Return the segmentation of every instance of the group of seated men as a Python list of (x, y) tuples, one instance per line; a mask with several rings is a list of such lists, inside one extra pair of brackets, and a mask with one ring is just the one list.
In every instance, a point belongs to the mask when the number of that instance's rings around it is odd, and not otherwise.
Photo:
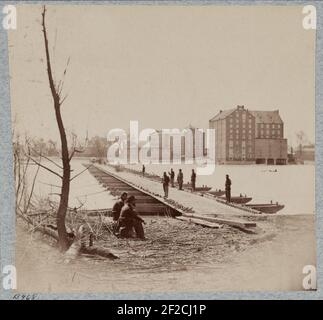
[(112, 211), (112, 215), (114, 222), (114, 233), (118, 236), (122, 238), (131, 238), (133, 234), (133, 230), (135, 231), (137, 238), (145, 239), (144, 234), (143, 224), (146, 222), (139, 216), (135, 213), (136, 200), (134, 196), (129, 196), (125, 191), (121, 196), (119, 200), (114, 204)]

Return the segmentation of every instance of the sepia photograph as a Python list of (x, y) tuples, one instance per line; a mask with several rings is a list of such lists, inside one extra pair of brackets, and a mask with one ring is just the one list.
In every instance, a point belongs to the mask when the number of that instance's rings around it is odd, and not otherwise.
[(15, 201), (15, 266), (17, 270), (17, 293), (139, 293), (290, 292), (316, 290), (315, 123), (315, 67), (316, 33), (313, 6), (295, 5), (247, 5), (113, 4), (36, 3), (11, 6), (8, 36), (9, 77)]

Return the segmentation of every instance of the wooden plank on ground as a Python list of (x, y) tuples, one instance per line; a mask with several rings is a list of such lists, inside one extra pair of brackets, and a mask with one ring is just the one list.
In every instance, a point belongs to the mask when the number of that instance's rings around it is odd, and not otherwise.
[(203, 220), (192, 218), (185, 217), (181, 216), (177, 216), (176, 219), (183, 221), (185, 221), (199, 225), (211, 228), (215, 228), (218, 229), (223, 227), (224, 226), (217, 223), (214, 223)]
[(190, 214), (185, 214), (182, 216), (190, 218), (195, 218), (205, 220), (211, 222), (222, 224), (225, 224), (236, 227), (245, 228), (256, 227), (256, 223), (254, 222), (246, 221), (239, 219), (231, 219), (215, 217), (211, 217), (206, 215)]

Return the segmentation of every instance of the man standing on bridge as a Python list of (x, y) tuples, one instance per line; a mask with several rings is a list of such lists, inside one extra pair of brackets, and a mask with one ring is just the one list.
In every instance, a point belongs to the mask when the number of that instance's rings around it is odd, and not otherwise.
[(173, 169), (171, 167), (171, 171), (169, 173), (171, 183), (171, 187), (175, 187), (174, 186), (175, 173)]
[(178, 176), (177, 174), (177, 179), (179, 190), (182, 190), (183, 184), (183, 176), (182, 169), (179, 169)]
[(226, 178), (225, 184), (226, 198), (227, 202), (229, 202), (230, 204), (231, 200), (231, 179), (230, 179), (228, 174), (227, 173)]
[(120, 228), (120, 237), (129, 238), (132, 236), (132, 231), (134, 227), (136, 234), (137, 238), (144, 239), (145, 239), (144, 234), (144, 230), (142, 224), (145, 224), (145, 222), (141, 217), (136, 214), (135, 209), (135, 200), (136, 200), (134, 196), (130, 196), (126, 201), (126, 203), (123, 207), (121, 211), (119, 221), (118, 221)]
[(145, 174), (145, 165), (143, 165), (142, 168), (142, 175), (144, 178)]
[(164, 193), (164, 197), (167, 198), (168, 198), (169, 185), (170, 179), (166, 172), (164, 172), (162, 180), (163, 187)]
[(196, 174), (194, 170), (195, 169), (192, 169), (191, 180), (191, 184), (192, 192), (194, 192), (196, 187)]

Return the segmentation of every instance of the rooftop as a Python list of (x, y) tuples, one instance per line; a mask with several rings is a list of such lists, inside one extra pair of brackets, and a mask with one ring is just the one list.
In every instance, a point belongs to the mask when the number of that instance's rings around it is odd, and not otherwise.
[[(269, 111), (254, 111), (248, 110), (255, 118), (256, 119), (256, 123), (279, 123), (279, 124), (283, 123), (283, 122), (279, 114), (279, 110)], [(240, 109), (244, 109), (244, 106), (237, 106), (237, 108), (225, 110), (225, 111), (220, 110), (220, 112), (211, 119), (209, 120), (212, 121), (221, 120), (226, 118), (227, 117), (233, 112)]]

